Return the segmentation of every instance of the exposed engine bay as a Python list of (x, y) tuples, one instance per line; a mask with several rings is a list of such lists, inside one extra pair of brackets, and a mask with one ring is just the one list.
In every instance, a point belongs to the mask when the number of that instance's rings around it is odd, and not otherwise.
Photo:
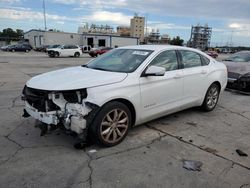
[(87, 97), (87, 90), (85, 89), (65, 91), (48, 91), (30, 88), (25, 86), (23, 90), (23, 96), (22, 98), (25, 102), (24, 117), (32, 116), (34, 118), (48, 125), (63, 125), (67, 130), (71, 130), (79, 135), (83, 134), (87, 127), (87, 115), (94, 109), (99, 107), (94, 104), (84, 101)]

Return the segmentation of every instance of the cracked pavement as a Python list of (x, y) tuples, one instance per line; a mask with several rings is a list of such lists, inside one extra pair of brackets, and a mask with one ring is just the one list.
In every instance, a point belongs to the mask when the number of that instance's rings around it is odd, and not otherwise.
[[(196, 108), (190, 109), (161, 118), (131, 129), (126, 139), (120, 145), (110, 148), (101, 148), (95, 145), (89, 146), (82, 150), (72, 148), (77, 139), (58, 130), (41, 137), (37, 122), (31, 118), (25, 119), (21, 117), (23, 104), (20, 95), (25, 82), (32, 76), (48, 71), (70, 66), (85, 64), (90, 59), (87, 54), (80, 58), (60, 58), (50, 59), (45, 54), (33, 52), (28, 53), (14, 53), (0, 52), (0, 164), (0, 187), (52, 187), (79, 188), (136, 187), (141, 188), (164, 187), (231, 187), (246, 188), (250, 186), (250, 97), (226, 91), (220, 97), (219, 104), (213, 112), (205, 113)], [(182, 167), (183, 159), (201, 161), (203, 165), (200, 172), (188, 171)], [(235, 152), (236, 148), (248, 153), (249, 157), (241, 157)]]

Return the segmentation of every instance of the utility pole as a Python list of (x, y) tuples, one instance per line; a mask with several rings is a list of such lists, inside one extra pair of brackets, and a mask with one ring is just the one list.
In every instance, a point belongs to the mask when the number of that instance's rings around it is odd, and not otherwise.
[(148, 18), (148, 13), (146, 13), (146, 17), (145, 21), (146, 29), (145, 27), (146, 31), (144, 39), (147, 39), (145, 40), (144, 40), (147, 45), (148, 41), (148, 27), (147, 29), (148, 25), (147, 26)]
[(43, 7), (44, 21), (44, 25), (45, 31), (47, 31), (46, 18), (45, 5), (45, 0), (43, 0)]

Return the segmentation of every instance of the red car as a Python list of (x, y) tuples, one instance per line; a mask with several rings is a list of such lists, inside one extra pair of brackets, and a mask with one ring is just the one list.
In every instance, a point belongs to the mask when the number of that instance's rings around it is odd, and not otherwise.
[(214, 51), (209, 51), (207, 52), (206, 53), (206, 54), (214, 58), (217, 58), (218, 57), (218, 53), (217, 53)]
[(89, 52), (89, 55), (92, 57), (97, 57), (99, 55), (103, 54), (112, 49), (114, 48), (108, 47), (99, 47), (101, 48), (94, 49)]

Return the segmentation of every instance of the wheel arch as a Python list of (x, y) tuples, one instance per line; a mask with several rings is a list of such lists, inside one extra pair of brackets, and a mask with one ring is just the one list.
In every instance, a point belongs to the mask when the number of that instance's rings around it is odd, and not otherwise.
[(136, 111), (134, 105), (129, 100), (122, 98), (115, 98), (117, 99), (113, 99), (105, 103), (104, 105), (110, 102), (118, 102), (122, 103), (128, 107), (131, 113), (132, 120), (131, 125), (133, 126), (135, 124), (136, 120)]
[(220, 93), (221, 91), (221, 83), (219, 81), (215, 81), (211, 83), (210, 86), (213, 84), (216, 84), (219, 88)]

